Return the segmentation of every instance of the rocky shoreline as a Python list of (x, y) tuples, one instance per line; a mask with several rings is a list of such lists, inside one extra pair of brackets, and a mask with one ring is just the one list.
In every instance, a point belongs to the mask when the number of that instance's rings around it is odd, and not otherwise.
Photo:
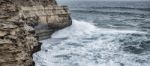
[(54, 32), (61, 29), (71, 25), (72, 23), (70, 16), (70, 15), (66, 6), (58, 6), (55, 0), (0, 0), (0, 66), (34, 66), (34, 63), (32, 58), (32, 54), (40, 50), (41, 43), (39, 43), (39, 40), (50, 38), (50, 35)]

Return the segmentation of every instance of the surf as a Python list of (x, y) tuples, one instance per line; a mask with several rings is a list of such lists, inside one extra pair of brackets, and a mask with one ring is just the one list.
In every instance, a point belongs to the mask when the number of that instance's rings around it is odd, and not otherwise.
[[(144, 40), (148, 40), (148, 38), (144, 36), (144, 34), (148, 34), (146, 32), (129, 30), (121, 30), (104, 28), (100, 28), (89, 22), (82, 20), (73, 20), (73, 22), (72, 26), (66, 28), (56, 32), (52, 35), (52, 38), (46, 40), (40, 41), (43, 43), (41, 49), (41, 51), (35, 54), (34, 53), (34, 58), (36, 65), (37, 66), (124, 66), (122, 65), (129, 66), (140, 66), (145, 65), (143, 66), (148, 66), (150, 61), (147, 58), (150, 56), (148, 55), (138, 55), (131, 52), (130, 53), (130, 48), (127, 52), (123, 50), (125, 49), (127, 45), (123, 44), (126, 42), (133, 41)], [(143, 35), (142, 36), (138, 37), (133, 36), (133, 34), (139, 35)], [(141, 63), (139, 62), (143, 60), (148, 61), (144, 63)], [(129, 39), (128, 41), (128, 38), (135, 38), (133, 39)], [(137, 46), (133, 45), (134, 48), (135, 46), (137, 49)], [(128, 45), (131, 46), (132, 46), (131, 44)]]

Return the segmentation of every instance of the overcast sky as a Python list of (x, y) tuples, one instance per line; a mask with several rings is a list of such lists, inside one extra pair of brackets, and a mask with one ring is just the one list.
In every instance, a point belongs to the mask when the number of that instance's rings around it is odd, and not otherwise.
[(150, 0), (57, 0), (60, 1), (150, 1)]

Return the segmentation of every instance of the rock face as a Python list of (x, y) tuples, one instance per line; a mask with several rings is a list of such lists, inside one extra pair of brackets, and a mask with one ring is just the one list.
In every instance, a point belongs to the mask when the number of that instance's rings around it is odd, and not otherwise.
[(34, 52), (33, 50), (36, 46), (40, 46), (39, 45), (37, 38), (35, 38), (35, 34), (33, 29), (31, 29), (33, 28), (27, 25), (23, 22), (18, 22), (4, 21), (0, 21), (0, 66), (27, 66), (32, 65), (33, 61), (32, 60), (32, 53)]
[(40, 48), (41, 44), (37, 41), (44, 39), (49, 38), (51, 34), (55, 31), (71, 25), (71, 19), (68, 12), (66, 7), (64, 6), (57, 6), (57, 4), (55, 0), (0, 0), (0, 66), (34, 66), (34, 63), (32, 59), (32, 54), (40, 50)]
[[(35, 28), (36, 32), (39, 37), (40, 40), (50, 38), (50, 35), (55, 31), (61, 29), (70, 25), (71, 25), (71, 19), (67, 10), (67, 7), (65, 6), (49, 5), (45, 7), (41, 5), (36, 5), (38, 6), (26, 7), (21, 7), (20, 15), (25, 19), (26, 21), (27, 20), (28, 23), (29, 24)], [(27, 19), (29, 19), (30, 18), (32, 19), (28, 20)], [(36, 27), (35, 25), (36, 23)]]

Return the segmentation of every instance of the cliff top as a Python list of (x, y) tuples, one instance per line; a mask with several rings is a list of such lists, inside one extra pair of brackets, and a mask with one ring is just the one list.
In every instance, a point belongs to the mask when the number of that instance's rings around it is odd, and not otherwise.
[(45, 6), (50, 5), (57, 5), (56, 1), (54, 0), (0, 0), (0, 5), (3, 4), (12, 4), (24, 6), (28, 6), (41, 5)]

